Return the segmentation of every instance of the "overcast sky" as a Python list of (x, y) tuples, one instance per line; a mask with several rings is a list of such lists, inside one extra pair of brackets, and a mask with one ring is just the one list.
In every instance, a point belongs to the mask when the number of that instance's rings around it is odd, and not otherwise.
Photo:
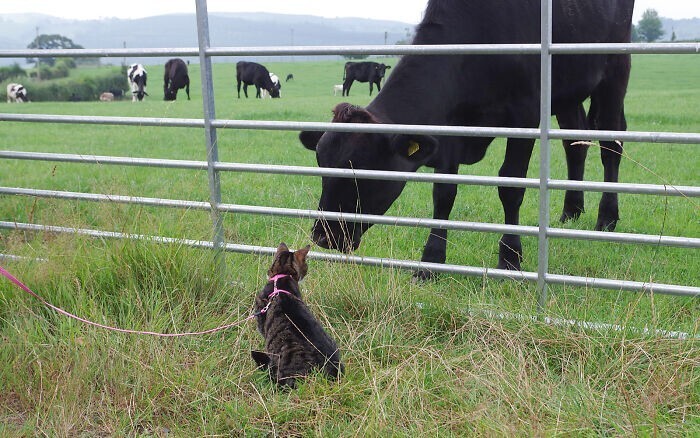
[[(394, 20), (412, 23), (418, 22), (428, 0), (273, 0), (255, 1), (245, 0), (208, 0), (208, 12), (266, 12), (317, 15), (328, 17), (357, 17)], [(91, 1), (79, 0), (0, 0), (0, 14), (33, 12), (75, 19), (90, 19), (106, 17), (129, 18), (138, 18), (169, 13), (195, 13), (195, 0), (120, 0), (116, 2), (96, 0)], [(636, 0), (635, 7), (634, 22), (638, 21), (645, 9), (656, 9), (660, 16), (674, 19), (700, 17), (700, 0)]]

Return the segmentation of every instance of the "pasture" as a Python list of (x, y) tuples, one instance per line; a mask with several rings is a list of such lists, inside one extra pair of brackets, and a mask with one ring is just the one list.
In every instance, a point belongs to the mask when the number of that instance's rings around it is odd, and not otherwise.
[[(121, 435), (153, 436), (252, 435), (572, 435), (695, 435), (700, 433), (700, 340), (665, 339), (636, 332), (631, 327), (699, 333), (700, 302), (696, 299), (551, 286), (547, 316), (622, 325), (624, 330), (586, 330), (573, 326), (553, 327), (537, 320), (487, 317), (485, 312), (535, 315), (536, 292), (534, 284), (445, 275), (433, 282), (413, 284), (409, 272), (312, 261), (304, 284), (307, 302), (339, 343), (347, 374), (338, 384), (314, 376), (296, 392), (279, 392), (254, 368), (249, 352), (263, 343), (252, 322), (208, 337), (166, 340), (116, 334), (84, 326), (54, 313), (3, 279), (0, 283), (0, 435), (24, 436)], [(1, 230), (0, 253), (47, 259), (2, 264), (52, 303), (86, 318), (122, 327), (171, 332), (203, 330), (248, 316), (255, 294), (263, 285), (271, 257), (225, 254), (225, 272), (218, 272), (211, 253), (186, 247)], [(3, 149), (12, 150), (205, 161), (204, 132), (199, 129), (15, 123), (0, 123)], [(354, 83), (350, 97), (333, 96), (333, 85), (342, 82), (342, 61), (262, 62), (281, 78), (293, 72), (295, 80), (282, 83), (282, 100), (235, 98), (235, 62), (214, 64), (216, 115), (222, 119), (329, 121), (331, 108), (341, 100), (362, 105), (369, 103), (368, 84)], [(1, 160), (0, 185), (5, 186), (202, 201), (208, 201), (207, 172), (116, 166)], [(211, 240), (210, 214), (200, 211), (2, 196), (0, 220), (68, 226), (180, 238)], [(700, 132), (700, 60), (697, 56), (635, 55), (626, 106), (629, 131)], [(696, 250), (555, 239), (551, 241), (550, 272), (699, 286), (700, 259)], [(162, 65), (148, 66), (150, 95), (145, 102), (50, 102), (15, 105), (0, 103), (0, 112), (198, 118), (203, 114), (198, 65), (190, 65), (191, 102), (181, 93), (175, 102), (162, 101)], [(698, 145), (627, 143), (620, 173), (620, 181), (700, 186)], [(224, 203), (315, 209), (320, 191), (319, 177), (221, 173), (222, 198)], [(700, 207), (695, 199), (622, 194), (620, 232), (700, 237)], [(219, 129), (219, 159), (228, 162), (315, 166), (315, 156), (300, 145), (296, 132)], [(226, 242), (273, 247), (283, 240), (293, 249), (308, 244), (311, 220), (245, 215), (225, 215)], [(428, 230), (375, 225), (365, 236), (358, 255), (419, 260)], [(495, 267), (497, 235), (450, 231), (447, 263)], [(502, 211), (495, 188), (461, 186), (451, 219), (501, 223)], [(410, 182), (387, 215), (431, 217), (431, 185)], [(505, 141), (497, 140), (481, 163), (460, 168), (464, 174), (496, 175), (504, 154)], [(564, 228), (594, 229), (599, 193), (586, 193), (586, 213)], [(538, 192), (528, 189), (520, 216), (522, 225), (537, 225)], [(592, 146), (586, 166), (586, 180), (603, 180), (599, 152)], [(523, 238), (524, 270), (536, 270), (537, 239)], [(552, 179), (566, 178), (563, 150), (553, 144)], [(551, 223), (556, 226), (565, 194), (552, 192)], [(538, 176), (537, 148), (527, 176)]]

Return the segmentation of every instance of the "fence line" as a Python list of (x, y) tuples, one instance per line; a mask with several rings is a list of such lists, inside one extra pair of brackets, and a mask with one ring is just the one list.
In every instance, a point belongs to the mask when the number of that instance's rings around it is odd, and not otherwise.
[[(527, 178), (479, 176), (455, 174), (403, 172), (354, 169), (325, 168), (302, 166), (219, 162), (214, 165), (217, 170), (233, 172), (278, 174), (304, 176), (329, 176), (343, 178), (349, 178), (425, 182), (436, 182), (467, 185), (498, 186), (529, 188), (539, 188), (539, 179)], [(206, 170), (209, 163), (202, 161), (105, 156), (13, 151), (0, 151), (0, 158), (24, 160), (130, 166), (198, 170)], [(617, 183), (550, 179), (549, 184), (550, 189), (563, 190), (584, 190), (594, 192), (607, 192), (654, 195), (690, 198), (700, 197), (700, 187), (689, 186), (663, 185), (632, 183)]]
[[(426, 269), (436, 273), (444, 273), (471, 276), (534, 282), (538, 282), (538, 274), (534, 272), (505, 270), (501, 269), (472, 267), (468, 266), (410, 261), (384, 258), (356, 256), (310, 251), (308, 257), (313, 259), (341, 263), (410, 270)], [(554, 274), (547, 274), (547, 283), (566, 286), (618, 290), (634, 292), (647, 292), (688, 297), (700, 297), (700, 288), (696, 287), (648, 282), (594, 278)], [(203, 249), (215, 249), (214, 242), (189, 239), (184, 239), (107, 231), (0, 221), (0, 229), (10, 229), (24, 231), (62, 233), (74, 234), (98, 238), (141, 240), (162, 244), (174, 244)], [(274, 255), (277, 248), (249, 245), (225, 243), (223, 251), (242, 254)]]
[[(119, 204), (131, 204), (155, 207), (165, 207), (259, 215), (266, 215), (307, 219), (314, 219), (336, 221), (347, 221), (386, 225), (415, 227), (503, 234), (513, 234), (534, 237), (539, 235), (540, 227), (535, 226), (515, 225), (421, 218), (351, 213), (341, 213), (312, 210), (218, 203), (215, 209), (210, 202), (102, 194), (33, 189), (0, 186), (0, 194), (96, 202), (109, 202)], [(619, 243), (631, 243), (683, 248), (700, 248), (700, 238), (681, 237), (627, 233), (613, 233), (598, 231), (565, 229), (548, 227), (543, 227), (548, 237)]]
[[(549, 227), (549, 194), (552, 189), (581, 190), (691, 197), (700, 197), (700, 187), (676, 187), (663, 185), (550, 180), (549, 152), (551, 140), (612, 140), (654, 143), (700, 144), (700, 133), (630, 132), (551, 129), (551, 64), (553, 55), (654, 53), (659, 54), (700, 54), (700, 43), (628, 44), (557, 44), (551, 40), (551, 20), (552, 0), (542, 1), (541, 44), (476, 44), (411, 46), (399, 45), (369, 46), (223, 47), (210, 47), (207, 6), (206, 0), (196, 0), (198, 39), (198, 48), (26, 50), (0, 50), (0, 58), (53, 57), (198, 56), (200, 60), (204, 114), (202, 119), (0, 114), (0, 121), (38, 123), (66, 123), (161, 127), (182, 127), (204, 129), (207, 161), (170, 160), (0, 151), (0, 157), (25, 160), (57, 161), (207, 170), (209, 178), (209, 202), (0, 187), (0, 193), (99, 202), (114, 202), (211, 211), (214, 231), (212, 243), (162, 237), (9, 222), (0, 222), (0, 228), (33, 231), (67, 232), (100, 237), (145, 239), (161, 243), (174, 243), (233, 252), (271, 254), (274, 248), (224, 243), (221, 213), (258, 214), (323, 219), (347, 219), (370, 223), (515, 234), (538, 237), (538, 272), (516, 272), (494, 269), (320, 253), (311, 254), (318, 259), (406, 269), (428, 269), (433, 271), (498, 278), (513, 278), (538, 282), (540, 308), (544, 307), (547, 284), (558, 284), (609, 289), (663, 293), (685, 296), (700, 296), (700, 288), (686, 286), (559, 275), (548, 273), (549, 237), (696, 248), (700, 247), (700, 239), (691, 238), (559, 229)], [(343, 55), (348, 54), (377, 55), (448, 55), (513, 54), (539, 55), (541, 62), (541, 119), (539, 128), (511, 128), (405, 125), (338, 124), (315, 122), (250, 121), (216, 119), (213, 89), (211, 59), (218, 56)], [(236, 163), (223, 163), (218, 160), (216, 135), (218, 129), (291, 130), (417, 134), (483, 137), (503, 137), (541, 139), (541, 174), (539, 179), (486, 177), (438, 174), (425, 174)], [(249, 206), (222, 203), (219, 176), (222, 171), (364, 178), (536, 188), (540, 190), (540, 226), (525, 226), (355, 214), (345, 214), (273, 207)]]
[[(277, 130), (290, 131), (321, 131), (367, 133), (381, 133), (481, 137), (501, 137), (538, 139), (540, 135), (540, 128), (459, 127), (455, 126), (385, 124), (377, 125), (359, 123), (300, 122), (212, 119), (211, 127), (221, 129)], [(0, 113), (0, 121), (20, 122), (87, 124), (130, 126), (204, 128), (207, 119), (118, 117), (112, 116), (82, 116)], [(558, 140), (599, 140), (681, 144), (700, 144), (700, 133), (585, 130), (576, 130), (550, 129), (550, 138)]]
[[(359, 55), (466, 55), (521, 54), (540, 55), (542, 46), (538, 44), (439, 44), (437, 45), (384, 45), (362, 46), (287, 46), (219, 47), (209, 47), (201, 51), (197, 47), (175, 48), (84, 49), (24, 49), (0, 50), (0, 58), (96, 57), (121, 58), (128, 56), (141, 57), (157, 57), (180, 56), (199, 57), (202, 52), (206, 57), (240, 56)], [(549, 52), (554, 55), (607, 54), (700, 54), (700, 43), (684, 42), (682, 43), (551, 43)]]

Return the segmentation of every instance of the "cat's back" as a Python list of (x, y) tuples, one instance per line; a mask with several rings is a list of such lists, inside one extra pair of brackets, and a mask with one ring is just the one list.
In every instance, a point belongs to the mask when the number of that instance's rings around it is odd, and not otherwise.
[[(310, 347), (328, 356), (338, 349), (334, 340), (325, 330), (320, 322), (302, 300), (287, 295), (278, 297), (270, 306), (267, 317), (269, 323), (266, 332), (266, 339), (290, 339), (295, 338), (299, 342), (311, 343)], [(285, 333), (287, 336), (279, 336)]]

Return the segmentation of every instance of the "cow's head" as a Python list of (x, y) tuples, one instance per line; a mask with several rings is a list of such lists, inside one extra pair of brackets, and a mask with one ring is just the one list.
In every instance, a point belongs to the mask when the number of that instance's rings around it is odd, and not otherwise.
[[(300, 132), (299, 138), (305, 147), (316, 152), (317, 162), (320, 167), (398, 171), (415, 171), (426, 163), (436, 150), (438, 140), (429, 136), (404, 134), (324, 132)], [(401, 192), (405, 185), (405, 181), (374, 180), (331, 177), (322, 177), (322, 192), (318, 209), (322, 211), (381, 215), (385, 213)], [(322, 247), (348, 252), (359, 247), (362, 234), (372, 225), (348, 221), (316, 220), (312, 230), (312, 240)], [(344, 123), (378, 123), (382, 122), (366, 109), (341, 102), (334, 110), (333, 122)]]
[(391, 66), (383, 64), (377, 64), (375, 68), (376, 72), (378, 78), (384, 78), (387, 69), (391, 69)]
[(142, 101), (148, 94), (145, 90), (143, 85), (139, 84), (138, 89), (135, 91), (133, 91), (133, 94), (137, 97), (138, 101)]
[(164, 100), (167, 101), (175, 101), (177, 96), (177, 93), (178, 89), (170, 86), (172, 85), (170, 84), (169, 84), (164, 87)]
[(280, 98), (280, 88), (282, 88), (278, 86), (273, 84), (273, 87), (267, 91), (270, 93), (271, 98)]
[(29, 102), (28, 96), (26, 88), (23, 87), (25, 86), (20, 85), (15, 91), (17, 101), (20, 102), (24, 103)]

